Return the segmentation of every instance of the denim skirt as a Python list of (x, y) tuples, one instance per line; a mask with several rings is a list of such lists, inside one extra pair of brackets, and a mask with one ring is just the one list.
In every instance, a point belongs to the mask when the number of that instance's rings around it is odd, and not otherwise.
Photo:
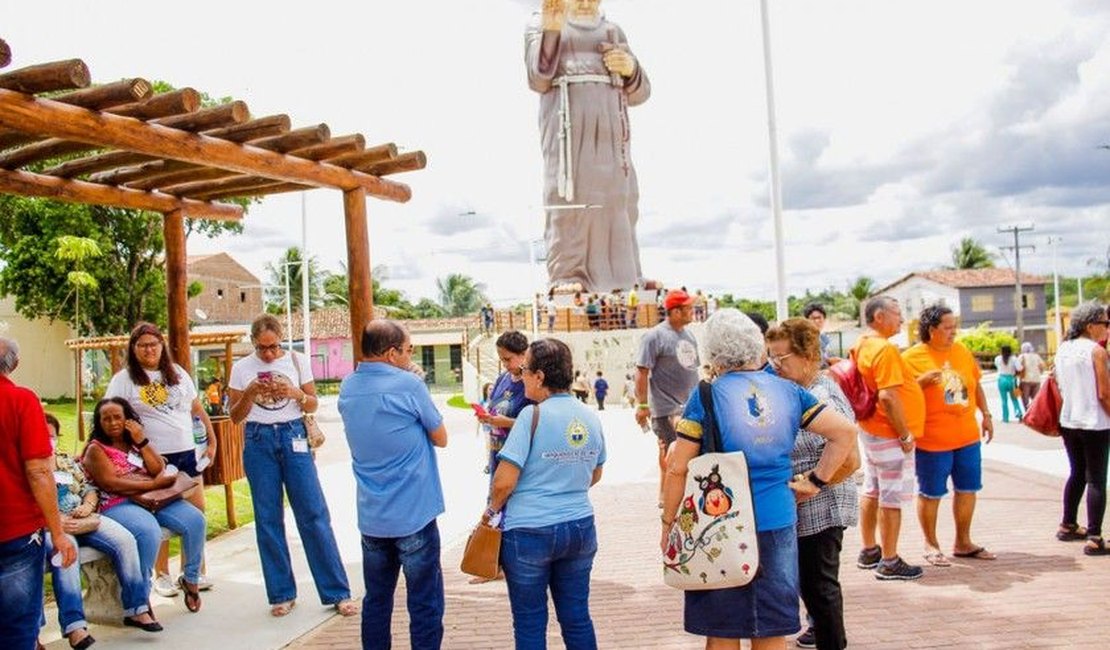
[(793, 526), (757, 533), (760, 565), (755, 579), (746, 586), (725, 589), (685, 592), (684, 628), (691, 634), (724, 638), (760, 638), (790, 635), (800, 631), (799, 610), (799, 587), (796, 531)]

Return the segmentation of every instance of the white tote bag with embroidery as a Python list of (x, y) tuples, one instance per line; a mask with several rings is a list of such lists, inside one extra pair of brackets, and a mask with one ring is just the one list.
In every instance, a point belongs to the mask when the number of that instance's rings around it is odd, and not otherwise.
[(683, 498), (670, 533), (663, 559), (664, 578), (666, 585), (685, 590), (707, 590), (744, 586), (753, 580), (759, 567), (758, 542), (747, 461), (743, 452), (720, 452), (721, 444), (708, 383), (703, 382), (699, 388), (706, 416), (703, 426), (703, 453), (689, 462)]

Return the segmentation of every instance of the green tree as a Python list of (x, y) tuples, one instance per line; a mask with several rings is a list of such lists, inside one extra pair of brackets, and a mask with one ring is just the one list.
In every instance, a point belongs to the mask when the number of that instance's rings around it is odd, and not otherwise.
[(56, 247), (54, 255), (57, 259), (73, 263), (74, 269), (67, 274), (67, 282), (72, 288), (74, 299), (74, 321), (77, 335), (81, 337), (80, 299), (81, 289), (95, 290), (100, 285), (94, 276), (82, 270), (82, 265), (85, 260), (102, 256), (102, 251), (94, 239), (69, 235), (63, 235), (56, 239)]
[[(281, 313), (285, 312), (286, 287), (289, 291), (289, 301), (293, 311), (299, 311), (303, 303), (302, 278), (303, 269), (301, 248), (293, 246), (287, 249), (278, 260), (267, 264), (266, 269), (269, 274), (268, 285), (265, 289), (267, 303), (266, 308), (269, 313)], [(311, 256), (307, 261), (309, 285), (309, 310), (318, 309), (323, 305), (323, 296), (325, 292), (323, 287), (324, 275), (319, 269), (317, 259)]]
[(994, 267), (994, 255), (987, 250), (985, 246), (973, 238), (966, 237), (961, 239), (959, 243), (951, 247), (952, 262), (955, 269), (977, 269)]
[(453, 317), (464, 316), (477, 313), (486, 299), (484, 295), (484, 285), (476, 282), (466, 274), (453, 273), (444, 278), (437, 278), (436, 283), (439, 296), (439, 304), (447, 316)]

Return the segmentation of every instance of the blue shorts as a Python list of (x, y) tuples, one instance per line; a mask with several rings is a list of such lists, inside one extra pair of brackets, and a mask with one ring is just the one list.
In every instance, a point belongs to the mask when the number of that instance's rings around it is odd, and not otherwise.
[(981, 476), (982, 472), (981, 443), (977, 441), (969, 445), (952, 450), (935, 452), (916, 449), (916, 466), (919, 495), (926, 498), (939, 499), (947, 494), (947, 480), (950, 476), (955, 492), (972, 493), (982, 490)]
[(796, 528), (792, 526), (757, 533), (760, 565), (755, 579), (746, 586), (724, 589), (685, 592), (684, 625), (686, 631), (693, 634), (723, 638), (760, 638), (790, 635), (800, 631), (799, 606), (799, 583)]
[(202, 473), (197, 471), (197, 462), (195, 450), (186, 451), (164, 454), (163, 455), (167, 463), (173, 465), (180, 471), (194, 478), (199, 477)]

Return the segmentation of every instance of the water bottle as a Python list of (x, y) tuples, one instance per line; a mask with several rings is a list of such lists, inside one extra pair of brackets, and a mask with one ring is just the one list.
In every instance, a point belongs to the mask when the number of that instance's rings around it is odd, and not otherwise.
[(197, 470), (202, 471), (207, 467), (210, 462), (206, 455), (208, 447), (208, 440), (207, 431), (202, 420), (199, 416), (194, 416), (193, 419), (192, 429), (195, 446), (195, 452), (197, 460)]

